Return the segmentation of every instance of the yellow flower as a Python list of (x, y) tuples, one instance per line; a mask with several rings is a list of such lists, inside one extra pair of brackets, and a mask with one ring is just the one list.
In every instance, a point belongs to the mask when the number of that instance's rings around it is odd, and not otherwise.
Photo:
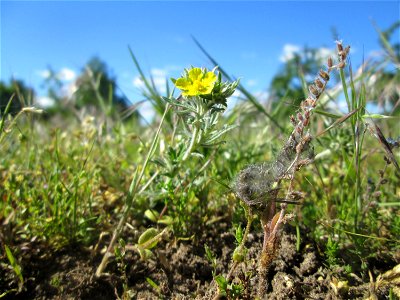
[(216, 74), (212, 71), (207, 72), (206, 69), (197, 68), (193, 68), (185, 72), (185, 76), (178, 79), (174, 81), (175, 86), (181, 90), (184, 96), (194, 96), (210, 94), (212, 91), (214, 86), (217, 79)]

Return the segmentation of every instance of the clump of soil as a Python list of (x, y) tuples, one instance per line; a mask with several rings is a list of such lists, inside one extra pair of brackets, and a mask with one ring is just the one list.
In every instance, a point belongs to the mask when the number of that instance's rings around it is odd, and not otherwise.
[[(10, 292), (3, 299), (115, 299), (124, 295), (124, 285), (134, 299), (156, 299), (162, 297), (166, 299), (213, 299), (217, 294), (217, 286), (213, 280), (211, 263), (207, 261), (204, 248), (205, 243), (213, 251), (218, 260), (217, 274), (227, 274), (231, 266), (231, 257), (235, 244), (234, 236), (229, 231), (228, 223), (214, 224), (200, 236), (190, 241), (171, 241), (159, 244), (154, 252), (155, 256), (144, 262), (135, 251), (128, 251), (124, 260), (126, 268), (125, 277), (121, 272), (115, 260), (110, 260), (103, 277), (97, 279), (94, 274), (102, 255), (77, 246), (53, 252), (44, 244), (29, 245), (30, 251), (21, 250), (20, 257), (25, 281), (23, 290), (19, 292)], [(302, 235), (303, 240), (299, 251), (296, 250), (296, 237), (294, 228), (287, 225), (282, 229), (280, 250), (268, 274), (269, 283), (265, 299), (363, 299), (370, 294), (370, 285), (356, 276), (350, 276), (339, 268), (333, 271), (323, 265), (323, 258), (316, 244)], [(242, 283), (244, 288), (243, 299), (254, 299), (257, 288), (257, 260), (262, 242), (261, 235), (250, 234), (247, 242), (248, 260), (246, 264), (241, 264), (234, 272), (235, 281)], [(0, 293), (17, 288), (17, 281), (12, 272), (6, 264), (0, 266)], [(388, 294), (388, 289), (373, 291), (379, 299), (384, 299)], [(392, 265), (376, 266), (375, 270), (385, 271), (394, 266), (395, 262), (391, 261)], [(149, 283), (148, 278), (158, 285), (154, 287)]]

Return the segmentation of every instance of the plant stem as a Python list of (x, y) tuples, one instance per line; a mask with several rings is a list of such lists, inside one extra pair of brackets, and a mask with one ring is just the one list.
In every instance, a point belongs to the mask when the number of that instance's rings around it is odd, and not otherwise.
[(193, 150), (196, 143), (197, 138), (198, 140), (199, 126), (196, 124), (193, 131), (191, 140), (189, 146), (186, 151), (183, 157), (182, 156), (182, 161), (185, 161), (190, 155)]
[(163, 115), (161, 120), (157, 131), (154, 137), (147, 156), (144, 163), (140, 174), (138, 177), (134, 176), (130, 185), (128, 194), (126, 198), (124, 210), (123, 215), (114, 231), (113, 236), (100, 264), (97, 269), (95, 273), (96, 277), (100, 277), (103, 271), (107, 264), (113, 248), (121, 233), (128, 216), (128, 214), (132, 206), (134, 197), (137, 193), (140, 182), (144, 174), (145, 170), (157, 144), (159, 135), (166, 116), (169, 110), (170, 106), (167, 104)]
[(248, 235), (250, 231), (251, 225), (253, 220), (253, 216), (251, 211), (252, 210), (248, 209), (247, 216), (247, 223), (245, 231), (243, 235), (243, 237), (241, 243), (239, 247), (240, 247), (240, 251), (242, 250), (244, 246), (247, 239)]

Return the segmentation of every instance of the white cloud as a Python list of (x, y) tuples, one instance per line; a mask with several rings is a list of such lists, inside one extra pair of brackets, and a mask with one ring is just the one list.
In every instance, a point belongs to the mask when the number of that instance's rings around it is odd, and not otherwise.
[[(62, 68), (55, 74), (55, 75), (58, 80), (65, 81), (67, 82), (75, 80), (77, 76), (75, 72), (71, 69), (66, 67)], [(52, 74), (50, 70), (46, 69), (48, 70), (40, 70), (36, 71), (36, 74), (44, 79), (45, 79), (49, 78)]]
[(165, 69), (154, 68), (153, 70), (152, 68), (150, 72), (152, 76), (157, 77), (166, 77), (168, 73), (169, 72)]
[(299, 46), (292, 44), (285, 44), (283, 48), (283, 51), (280, 57), (279, 56), (280, 61), (285, 62), (286, 62), (294, 58), (295, 54), (299, 52), (301, 48)]
[(38, 75), (44, 79), (45, 79), (49, 78), (51, 74), (49, 70), (40, 70), (36, 72)]
[(40, 107), (43, 108), (47, 108), (53, 106), (55, 104), (55, 100), (52, 98), (45, 96), (40, 96), (35, 98), (35, 104)]
[(259, 82), (255, 79), (250, 79), (246, 81), (246, 85), (249, 87), (253, 87), (257, 85), (258, 83)]
[(143, 81), (140, 77), (141, 76), (136, 76), (133, 80), (132, 82), (134, 86), (135, 87), (139, 89), (143, 89), (145, 86), (145, 85)]
[(67, 84), (63, 84), (62, 88), (61, 89), (62, 96), (66, 98), (71, 98), (73, 95), (78, 89), (78, 88), (75, 81), (73, 81)]
[(155, 111), (154, 111), (153, 107), (149, 101), (147, 101), (140, 105), (139, 109), (138, 109), (140, 113), (145, 120), (150, 123), (153, 119), (155, 115)]
[(321, 47), (317, 49), (316, 55), (316, 59), (324, 61), (326, 61), (329, 57), (333, 57), (335, 53), (336, 52), (332, 49), (324, 47)]
[[(286, 62), (294, 58), (296, 54), (301, 55), (304, 59), (304, 47), (301, 47), (297, 45), (291, 44), (285, 44), (283, 48), (282, 53), (279, 58), (281, 62)], [(316, 48), (315, 59), (323, 61), (325, 61), (330, 57), (334, 57), (335, 53), (335, 51), (332, 47), (332, 49), (325, 47)], [(306, 52), (306, 58), (311, 58), (312, 53), (310, 52)]]
[(167, 89), (166, 88), (166, 82), (167, 78), (165, 77), (153, 77), (153, 81), (156, 88), (160, 93), (165, 94)]
[[(155, 68), (150, 70), (151, 77), (147, 78), (148, 82), (153, 82), (157, 90), (162, 94), (166, 93), (166, 82), (168, 81), (169, 73), (169, 68), (159, 69), (161, 68)], [(140, 76), (135, 76), (132, 82), (134, 87), (138, 88), (139, 89), (144, 89), (145, 85), (143, 81)]]
[(57, 78), (63, 81), (71, 81), (75, 79), (76, 77), (76, 73), (72, 70), (68, 68), (64, 67), (57, 73)]
[(252, 94), (256, 97), (259, 102), (263, 103), (267, 102), (267, 101), (269, 97), (269, 92), (265, 90), (261, 90), (263, 91), (257, 91)]

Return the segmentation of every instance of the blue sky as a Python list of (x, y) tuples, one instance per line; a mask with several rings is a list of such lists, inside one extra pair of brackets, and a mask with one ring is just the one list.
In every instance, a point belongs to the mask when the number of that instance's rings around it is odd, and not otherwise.
[(210, 66), (209, 62), (193, 42), (190, 36), (195, 36), (220, 64), (223, 68), (236, 77), (242, 78), (242, 83), (255, 93), (266, 90), (272, 77), (279, 70), (284, 56), (304, 46), (334, 48), (333, 26), (345, 44), (350, 44), (353, 52), (351, 57), (353, 65), (359, 65), (362, 58), (379, 49), (378, 36), (372, 24), (373, 20), (380, 28), (385, 29), (399, 19), (399, 1), (287, 1), (260, 1), (182, 2), (122, 1), (118, 2), (92, 1), (1, 1), (1, 69), (0, 80), (7, 81), (12, 77), (23, 80), (43, 93), (40, 89), (49, 65), (67, 82), (71, 82), (90, 58), (96, 54), (107, 63), (118, 81), (118, 85), (133, 102), (140, 99), (138, 91), (140, 84), (128, 50), (130, 46), (144, 69), (162, 83), (165, 77), (178, 77), (184, 67), (195, 66)]

